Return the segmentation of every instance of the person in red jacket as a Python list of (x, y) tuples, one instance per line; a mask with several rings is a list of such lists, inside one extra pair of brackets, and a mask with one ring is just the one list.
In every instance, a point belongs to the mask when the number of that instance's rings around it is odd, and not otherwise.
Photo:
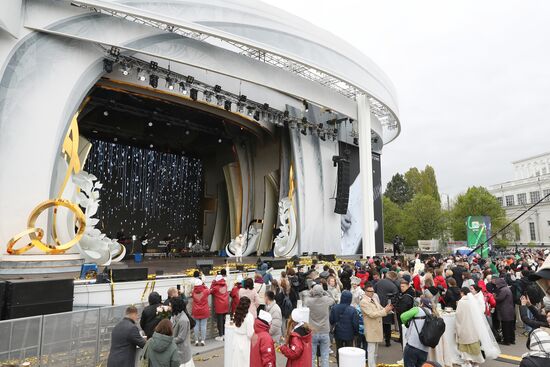
[(237, 307), (240, 301), (239, 293), (239, 289), (243, 288), (242, 287), (242, 277), (238, 277), (230, 293), (231, 301), (231, 314), (234, 315)]
[(215, 338), (218, 342), (224, 340), (225, 328), (224, 330), (225, 320), (225, 316), (229, 311), (229, 294), (226, 282), (222, 275), (217, 275), (212, 283), (210, 288), (210, 292), (213, 297), (214, 309), (216, 315), (217, 327), (219, 336)]
[(206, 287), (200, 278), (195, 278), (195, 284), (192, 293), (192, 298), (193, 302), (192, 307), (192, 315), (196, 322), (194, 330), (195, 340), (195, 346), (205, 346), (207, 320), (210, 316), (210, 308), (208, 302), (208, 298), (210, 294), (210, 290)]
[(250, 366), (267, 367), (276, 367), (276, 359), (275, 348), (273, 340), (269, 333), (270, 325), (272, 321), (272, 317), (270, 313), (263, 310), (259, 312), (258, 317), (254, 323), (254, 334), (251, 339), (250, 360)]
[(443, 270), (441, 269), (436, 269), (436, 276), (434, 279), (434, 285), (436, 288), (440, 285), (445, 289), (449, 288), (448, 287), (445, 279), (443, 275)]
[(287, 328), (286, 343), (280, 347), (281, 353), (288, 359), (287, 362), (286, 367), (312, 367), (312, 347), (311, 343), (312, 339), (312, 333), (308, 324), (309, 318), (309, 308), (295, 308), (292, 312)]

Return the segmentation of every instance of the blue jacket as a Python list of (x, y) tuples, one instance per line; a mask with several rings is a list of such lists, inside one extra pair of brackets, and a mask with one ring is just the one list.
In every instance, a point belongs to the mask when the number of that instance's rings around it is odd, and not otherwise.
[(334, 326), (334, 337), (339, 340), (346, 341), (351, 341), (359, 331), (359, 317), (355, 309), (351, 305), (352, 295), (350, 291), (344, 290), (341, 295), (340, 303), (334, 306), (333, 307), (330, 314), (330, 322), (331, 326)]

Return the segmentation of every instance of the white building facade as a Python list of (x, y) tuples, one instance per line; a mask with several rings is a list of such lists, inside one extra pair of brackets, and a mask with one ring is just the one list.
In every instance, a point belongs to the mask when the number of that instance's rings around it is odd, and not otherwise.
[(537, 245), (549, 245), (550, 239), (550, 153), (546, 153), (513, 162), (514, 168), (515, 179), (510, 181), (488, 187), (489, 192), (496, 196), (500, 203), (506, 211), (507, 218), (513, 219), (544, 197), (549, 196), (538, 205), (532, 209), (517, 221), (520, 227), (520, 236), (515, 240), (520, 244), (527, 244), (531, 242)]

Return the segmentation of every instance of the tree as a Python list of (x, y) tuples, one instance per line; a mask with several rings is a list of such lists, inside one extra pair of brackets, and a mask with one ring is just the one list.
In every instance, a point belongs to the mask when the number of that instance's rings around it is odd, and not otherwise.
[(506, 223), (505, 212), (495, 197), (491, 194), (483, 187), (469, 187), (466, 193), (460, 195), (456, 198), (456, 202), (452, 210), (451, 219), (451, 230), (454, 240), (466, 240), (467, 236), (466, 231), (466, 218), (469, 216), (487, 216), (491, 217), (492, 231), (494, 233), (502, 228)]
[(390, 200), (401, 207), (412, 199), (413, 194), (407, 182), (402, 174), (396, 173), (388, 183), (384, 195)]
[(396, 235), (400, 235), (400, 231), (403, 213), (402, 209), (394, 202), (384, 195), (383, 198), (383, 212), (384, 234), (384, 242), (391, 243)]
[(402, 232), (405, 238), (405, 244), (409, 246), (417, 246), (417, 240), (422, 240), (437, 239), (441, 238), (444, 227), (443, 215), (439, 202), (429, 195), (421, 194), (416, 194), (409, 203), (405, 204), (403, 211)]
[(430, 165), (426, 165), (425, 169), (422, 172), (415, 167), (411, 168), (405, 173), (404, 177), (414, 195), (419, 194), (428, 195), (434, 198), (438, 202), (440, 202), (440, 196), (438, 191), (438, 187), (434, 169)]

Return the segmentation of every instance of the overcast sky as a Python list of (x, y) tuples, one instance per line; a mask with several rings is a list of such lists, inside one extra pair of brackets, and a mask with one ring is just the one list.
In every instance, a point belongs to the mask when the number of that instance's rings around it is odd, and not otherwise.
[(384, 186), (395, 172), (403, 173), (411, 166), (422, 168), (428, 163), (435, 168), (440, 192), (455, 195), (474, 185), (486, 186), (514, 179), (511, 161), (550, 151), (550, 5), (546, 0), (516, 1), (497, 0), (493, 1), (357, 0), (306, 0), (266, 0), (271, 4), (298, 15), (346, 40), (362, 51), (382, 68), (393, 82), (397, 91), (402, 129), (401, 136), (384, 148), (382, 160)]

